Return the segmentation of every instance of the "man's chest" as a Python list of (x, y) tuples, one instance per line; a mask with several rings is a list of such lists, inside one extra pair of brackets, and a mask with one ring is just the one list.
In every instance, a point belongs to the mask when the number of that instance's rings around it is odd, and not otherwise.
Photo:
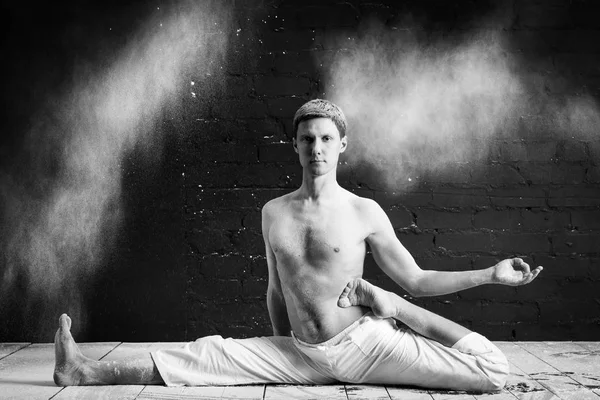
[(367, 233), (364, 225), (353, 215), (333, 213), (328, 215), (313, 214), (309, 215), (301, 214), (280, 216), (271, 227), (269, 234), (269, 240), (276, 257), (282, 261), (292, 258), (298, 261), (316, 263), (355, 256), (358, 253), (364, 252), (364, 243)]

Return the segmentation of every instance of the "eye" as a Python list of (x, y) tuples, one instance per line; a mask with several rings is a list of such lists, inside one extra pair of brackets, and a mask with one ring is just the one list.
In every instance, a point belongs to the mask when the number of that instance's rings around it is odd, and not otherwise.
[(326, 137), (323, 137), (323, 141), (326, 142), (330, 141), (331, 139), (332, 141), (332, 137), (328, 136), (324, 136)]

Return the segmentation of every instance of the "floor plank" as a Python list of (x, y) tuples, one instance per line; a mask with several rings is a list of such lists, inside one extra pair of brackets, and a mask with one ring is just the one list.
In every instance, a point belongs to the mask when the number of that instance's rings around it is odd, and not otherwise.
[(20, 349), (30, 345), (30, 343), (0, 343), (0, 359), (1, 359), (19, 350)]
[[(54, 350), (54, 344), (32, 344), (0, 360), (0, 388), (2, 395), (2, 399), (34, 399), (46, 400), (60, 392), (63, 388), (55, 386), (52, 377), (55, 359)], [(79, 346), (85, 355), (91, 358), (98, 359), (114, 348), (119, 343), (84, 343)]]
[(413, 388), (405, 388), (398, 386), (385, 386), (392, 400), (431, 400), (433, 399), (429, 392), (425, 390)]
[(431, 391), (429, 392), (434, 400), (473, 400), (476, 398), (472, 394), (464, 393), (466, 392), (452, 391)]
[(301, 400), (317, 399), (340, 400), (348, 400), (344, 386), (340, 385), (327, 385), (305, 386), (281, 385), (267, 385), (264, 400), (279, 400), (283, 399), (290, 400)]
[(349, 400), (354, 400), (372, 399), (375, 400), (390, 400), (391, 398), (388, 392), (384, 386), (378, 385), (361, 385), (345, 384), (346, 394)]
[(229, 386), (225, 387), (221, 399), (232, 399), (255, 400), (262, 400), (265, 392), (265, 385), (254, 385), (250, 386)]
[(210, 386), (212, 387), (176, 387), (154, 386), (146, 386), (136, 399), (142, 400), (158, 400), (183, 399), (181, 400), (190, 399), (201, 399), (205, 400), (222, 399), (222, 395), (224, 391), (224, 387)]
[(526, 342), (515, 342), (507, 344), (505, 347), (500, 347), (514, 364), (530, 377), (549, 391), (553, 393), (560, 398), (566, 400), (574, 399), (583, 400), (599, 400), (597, 396), (589, 389), (583, 386), (551, 365), (537, 357), (525, 349), (522, 344), (526, 346)]
[(505, 389), (501, 390), (503, 391), (493, 393), (477, 394), (473, 395), (476, 400), (513, 400), (517, 399), (516, 395), (514, 395), (509, 391)]
[(528, 342), (519, 344), (531, 353), (588, 389), (592, 390), (600, 388), (600, 351), (591, 350), (579, 344), (572, 342)]

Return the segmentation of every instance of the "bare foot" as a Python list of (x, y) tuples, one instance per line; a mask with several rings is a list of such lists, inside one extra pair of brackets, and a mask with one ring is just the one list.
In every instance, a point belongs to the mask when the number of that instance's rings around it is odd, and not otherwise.
[(59, 319), (59, 327), (55, 336), (55, 366), (53, 378), (57, 386), (72, 386), (84, 384), (84, 373), (88, 359), (81, 353), (70, 332), (71, 320), (67, 314), (62, 314)]
[(352, 306), (365, 306), (370, 308), (376, 317), (383, 318), (395, 317), (398, 313), (397, 308), (395, 307), (391, 293), (373, 285), (363, 279), (357, 278), (348, 283), (338, 300), (338, 306), (344, 308)]

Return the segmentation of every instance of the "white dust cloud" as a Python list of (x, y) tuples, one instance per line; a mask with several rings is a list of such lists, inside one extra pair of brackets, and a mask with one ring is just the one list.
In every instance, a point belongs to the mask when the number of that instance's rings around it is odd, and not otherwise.
[(597, 105), (590, 96), (566, 97), (566, 101), (558, 102), (541, 92), (535, 93), (527, 79), (547, 79), (539, 76), (519, 74), (521, 61), (509, 52), (501, 32), (490, 31), (465, 35), (465, 39), (422, 44), (416, 36), (407, 35), (408, 30), (398, 33), (374, 26), (369, 32), (353, 42), (343, 35), (332, 39), (335, 47), (346, 47), (336, 53), (325, 78), (325, 96), (342, 107), (349, 121), (349, 147), (345, 159), (352, 170), (374, 169), (367, 184), (395, 191), (408, 190), (425, 181), (464, 183), (471, 179), (460, 175), (478, 169), (477, 164), (485, 162), (495, 139), (519, 140), (520, 118), (535, 114), (554, 135), (589, 137), (596, 128), (600, 116)]
[[(227, 10), (208, 7), (206, 2), (171, 3), (168, 10), (159, 11), (117, 54), (106, 54), (107, 68), (99, 72), (89, 72), (92, 68), (81, 67), (71, 86), (63, 89), (65, 94), (52, 98), (49, 94), (50, 112), (32, 117), (37, 125), (28, 132), (22, 157), (23, 169), (0, 176), (0, 194), (7, 222), (1, 244), (5, 267), (1, 279), (0, 293), (19, 290), (28, 313), (35, 311), (33, 307), (43, 307), (47, 321), (28, 321), (37, 332), (48, 337), (60, 312), (69, 312), (78, 320), (77, 327), (85, 326), (85, 306), (81, 292), (113, 245), (122, 217), (121, 196), (122, 160), (130, 151), (140, 151), (150, 160), (159, 160), (162, 140), (161, 121), (167, 111), (173, 112), (181, 101), (182, 96), (191, 96), (189, 74), (210, 71), (209, 65), (218, 65), (223, 62), (227, 46), (224, 31), (228, 22)], [(210, 96), (207, 90), (201, 96)]]

